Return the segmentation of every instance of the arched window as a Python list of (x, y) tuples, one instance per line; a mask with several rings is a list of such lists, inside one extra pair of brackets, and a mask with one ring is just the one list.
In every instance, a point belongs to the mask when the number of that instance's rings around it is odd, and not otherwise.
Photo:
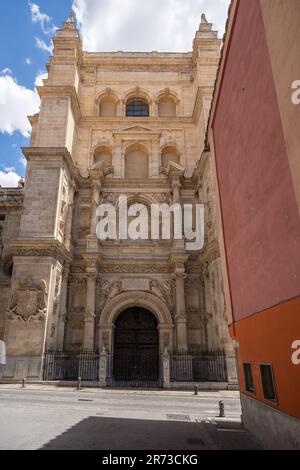
[(169, 96), (164, 96), (159, 100), (158, 107), (158, 115), (161, 116), (176, 116), (176, 103), (175, 103), (173, 98)]
[(94, 163), (97, 163), (103, 161), (105, 167), (108, 167), (112, 165), (112, 154), (110, 149), (102, 146), (98, 147), (97, 147), (94, 153)]
[(111, 96), (106, 96), (100, 101), (99, 110), (99, 115), (102, 117), (115, 117), (117, 114), (117, 103), (115, 99)]
[(126, 116), (131, 117), (139, 116), (140, 117), (148, 117), (149, 115), (149, 107), (148, 102), (144, 100), (139, 98), (133, 98), (128, 101), (126, 107)]
[(143, 146), (135, 145), (130, 147), (127, 151), (125, 155), (125, 178), (145, 178), (149, 177), (149, 159), (148, 154), (146, 150)]

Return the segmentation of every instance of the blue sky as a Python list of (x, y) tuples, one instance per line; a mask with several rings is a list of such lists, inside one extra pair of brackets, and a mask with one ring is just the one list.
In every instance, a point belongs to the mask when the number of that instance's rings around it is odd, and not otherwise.
[(61, 23), (66, 19), (73, 7), (82, 37), (85, 50), (104, 51), (118, 50), (143, 51), (159, 50), (164, 51), (184, 51), (191, 50), (193, 37), (198, 27), (202, 13), (206, 13), (208, 19), (223, 35), (229, 0), (15, 0), (2, 0), (0, 22), (0, 186), (16, 186), (20, 176), (25, 176), (25, 163), (20, 147), (29, 145), (30, 126), (26, 117), (39, 111), (39, 99), (35, 89), (36, 84), (41, 84), (42, 75), (46, 72), (45, 66), (51, 54), (51, 38), (55, 32), (55, 27), (61, 27)]
[[(48, 47), (50, 43), (50, 37), (47, 31), (55, 25), (60, 26), (63, 19), (67, 17), (71, 9), (72, 0), (39, 0), (38, 4), (41, 12), (45, 12), (51, 19), (44, 22), (45, 28), (39, 19), (33, 20), (30, 4), (27, 0), (6, 0), (1, 3), (0, 30), (0, 80), (10, 76), (16, 81), (18, 85), (34, 91), (36, 77), (45, 71), (45, 65), (48, 61), (49, 51), (41, 49), (42, 42), (37, 48), (37, 38), (45, 42)], [(19, 147), (28, 145), (28, 138), (24, 136), (24, 128), (10, 132), (3, 132), (3, 125), (0, 134), (0, 167), (1, 175), (0, 184), (7, 186), (6, 182), (15, 182), (16, 178), (12, 174), (7, 177), (2, 173), (16, 173), (22, 177), (25, 173), (24, 161)], [(1, 101), (0, 103), (1, 123), (4, 118), (5, 111), (1, 113)], [(16, 105), (16, 114), (18, 109)]]

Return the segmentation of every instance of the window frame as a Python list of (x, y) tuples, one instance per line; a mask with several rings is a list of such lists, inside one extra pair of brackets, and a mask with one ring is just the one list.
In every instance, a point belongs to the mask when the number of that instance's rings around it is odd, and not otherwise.
[[(260, 374), (261, 385), (262, 387), (263, 399), (268, 402), (274, 404), (278, 404), (277, 394), (275, 381), (275, 377), (272, 363), (261, 363), (259, 364)], [(270, 368), (271, 372), (272, 382), (274, 393), (274, 398), (267, 398), (265, 395), (264, 382), (263, 384), (262, 367), (264, 366), (266, 366)]]
[[(255, 394), (255, 387), (253, 377), (253, 367), (251, 362), (243, 362), (243, 368), (244, 378), (245, 388), (246, 392), (253, 394)], [(251, 379), (252, 389), (248, 388), (248, 382), (247, 377), (245, 371), (245, 366), (249, 366), (250, 368)]]
[[(150, 117), (150, 108), (149, 104), (147, 100), (143, 98), (135, 97), (137, 98), (129, 98), (126, 103), (126, 108), (125, 113), (126, 111), (126, 117)], [(144, 103), (143, 104), (146, 110), (146, 106), (147, 108), (147, 115), (145, 110), (144, 112), (145, 113), (138, 112), (138, 110), (134, 111), (133, 109), (130, 115), (129, 112), (129, 108), (131, 105), (132, 107), (134, 102)], [(141, 110), (142, 109), (142, 105), (140, 105)]]

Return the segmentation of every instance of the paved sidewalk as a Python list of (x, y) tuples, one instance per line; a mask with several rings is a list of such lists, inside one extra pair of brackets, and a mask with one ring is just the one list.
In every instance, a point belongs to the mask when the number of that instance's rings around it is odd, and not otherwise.
[[(103, 388), (85, 387), (84, 385), (80, 391), (82, 393), (91, 393), (116, 395), (120, 394), (123, 395), (125, 391), (127, 395), (172, 396), (180, 396), (185, 397), (190, 396), (194, 396), (194, 391), (190, 390), (175, 390), (153, 389), (134, 389), (112, 388)], [(62, 386), (43, 384), (33, 384), (29, 382), (26, 385), (26, 390), (54, 392), (72, 392), (77, 391), (76, 387), (71, 385), (67, 387), (66, 386)], [(229, 398), (239, 398), (240, 394), (239, 391), (222, 390), (218, 391), (198, 390), (198, 396), (200, 397)], [(0, 390), (18, 390), (23, 388), (21, 383), (0, 383)]]

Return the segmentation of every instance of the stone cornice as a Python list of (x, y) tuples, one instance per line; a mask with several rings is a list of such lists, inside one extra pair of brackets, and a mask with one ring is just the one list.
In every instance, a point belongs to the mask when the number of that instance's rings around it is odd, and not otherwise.
[(67, 250), (63, 244), (57, 240), (53, 239), (38, 240), (38, 239), (18, 239), (9, 241), (7, 245), (9, 248), (12, 256), (29, 257), (51, 257), (57, 260), (62, 264), (66, 261), (67, 262), (72, 263), (72, 255)]
[(192, 69), (192, 53), (161, 53), (153, 51), (148, 53), (130, 52), (84, 52), (82, 56), (82, 66), (91, 67), (101, 67), (101, 69), (116, 69), (137, 70), (140, 68), (154, 69), (155, 71), (158, 67), (162, 70), (172, 70), (177, 69), (181, 71)]
[[(123, 178), (104, 178), (101, 187), (103, 193), (112, 191), (116, 194), (124, 194), (125, 191), (128, 195), (141, 193), (145, 195), (149, 193), (157, 192), (158, 193), (171, 192), (170, 180), (161, 178), (131, 179), (130, 180)], [(86, 178), (80, 177), (79, 182), (79, 189), (91, 189), (93, 180), (90, 178)], [(193, 191), (194, 187), (192, 180), (189, 178), (183, 178), (181, 191)]]
[(69, 170), (73, 178), (78, 181), (80, 177), (79, 171), (66, 147), (23, 147), (22, 151), (27, 161), (33, 161), (37, 162), (39, 161), (45, 163), (45, 156), (48, 164), (52, 159), (54, 163), (58, 156), (63, 159)]
[[(179, 124), (183, 126), (185, 125), (194, 124), (193, 117), (191, 116), (180, 116), (166, 117), (158, 116), (140, 117), (142, 118), (123, 116), (110, 117), (90, 116), (82, 116), (80, 120), (80, 125), (84, 125), (99, 124), (99, 128), (103, 129), (103, 127), (107, 128), (115, 126), (119, 124), (125, 126), (131, 127), (136, 126), (147, 126), (155, 124), (159, 128), (164, 127), (172, 129), (177, 129)], [(152, 130), (155, 132), (155, 129)]]
[(33, 125), (38, 123), (39, 115), (39, 113), (36, 114), (31, 116), (29, 116), (27, 117), (31, 125), (32, 127)]
[(24, 194), (24, 189), (10, 188), (0, 188), (0, 208), (21, 208), (23, 204)]

